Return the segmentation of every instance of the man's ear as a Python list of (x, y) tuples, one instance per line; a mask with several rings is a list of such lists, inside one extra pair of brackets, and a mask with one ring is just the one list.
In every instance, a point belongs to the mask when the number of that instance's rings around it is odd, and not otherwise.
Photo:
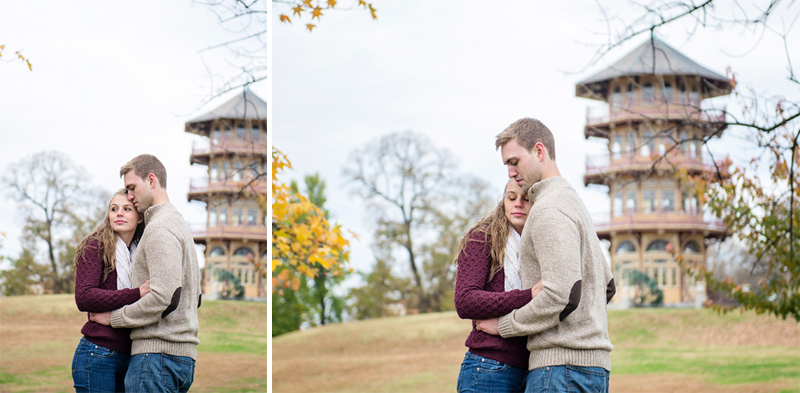
[(151, 186), (153, 189), (156, 183), (157, 179), (153, 173), (149, 173), (151, 174), (148, 174), (147, 178)]
[(537, 160), (542, 161), (543, 158), (546, 153), (544, 145), (540, 142), (537, 142), (534, 146), (534, 152), (535, 150)]

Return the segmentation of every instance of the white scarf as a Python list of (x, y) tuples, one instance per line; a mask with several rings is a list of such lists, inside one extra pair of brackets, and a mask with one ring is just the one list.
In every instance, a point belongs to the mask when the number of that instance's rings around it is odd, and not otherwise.
[(523, 290), (520, 274), (519, 243), (520, 245), (521, 236), (513, 227), (509, 227), (509, 233), (507, 243), (504, 252), (504, 265), (503, 265), (505, 277), (505, 291), (509, 291), (513, 289)]
[(130, 289), (132, 288), (131, 275), (131, 270), (133, 254), (136, 249), (136, 244), (132, 242), (129, 250), (124, 241), (118, 236), (117, 237), (115, 261), (115, 266), (117, 273), (117, 289), (121, 289), (125, 288)]

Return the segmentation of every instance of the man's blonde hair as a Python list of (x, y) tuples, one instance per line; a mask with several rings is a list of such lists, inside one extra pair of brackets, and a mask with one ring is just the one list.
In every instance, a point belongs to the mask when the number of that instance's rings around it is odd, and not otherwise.
[(516, 139), (517, 143), (524, 148), (530, 153), (536, 143), (542, 143), (547, 150), (551, 160), (555, 161), (555, 147), (554, 138), (550, 130), (539, 120), (530, 118), (522, 118), (513, 123), (498, 135), (496, 139), (496, 149), (500, 149), (504, 145), (512, 139)]
[(142, 154), (137, 156), (121, 167), (120, 172), (120, 176), (122, 177), (127, 173), (133, 170), (136, 175), (143, 179), (145, 179), (152, 172), (158, 180), (160, 185), (163, 189), (167, 189), (167, 176), (165, 167), (155, 156), (147, 154)]

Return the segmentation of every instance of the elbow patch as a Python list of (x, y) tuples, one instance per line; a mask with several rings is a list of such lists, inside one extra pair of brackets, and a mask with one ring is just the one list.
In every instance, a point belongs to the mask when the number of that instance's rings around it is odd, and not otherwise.
[(175, 310), (177, 309), (180, 299), (181, 292), (182, 288), (178, 287), (173, 294), (170, 304), (164, 311), (161, 316), (162, 320)]
[(561, 322), (577, 308), (580, 302), (582, 280), (578, 280), (573, 286), (570, 292), (568, 303), (560, 314), (559, 317), (559, 322)]
[(608, 284), (606, 292), (607, 304), (608, 304), (615, 294), (616, 290), (614, 278), (612, 278)]

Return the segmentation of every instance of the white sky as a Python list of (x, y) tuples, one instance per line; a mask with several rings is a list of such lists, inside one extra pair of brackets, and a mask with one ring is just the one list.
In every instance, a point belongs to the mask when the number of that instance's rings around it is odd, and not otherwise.
[[(404, 129), (424, 133), (440, 147), (447, 147), (457, 159), (460, 169), (486, 179), (499, 194), (507, 173), (493, 147), (494, 136), (520, 117), (538, 117), (555, 133), (560, 171), (578, 189), (591, 212), (609, 211), (604, 189), (585, 189), (582, 182), (586, 155), (604, 151), (601, 141), (583, 139), (585, 108), (594, 102), (574, 97), (574, 84), (614, 61), (642, 42), (640, 38), (611, 53), (604, 63), (584, 69), (595, 50), (585, 44), (604, 42), (606, 26), (596, 2), (536, 2), (516, 0), (497, 3), (448, 0), (373, 0), (380, 19), (373, 21), (365, 11), (327, 11), (312, 34), (298, 21), (290, 25), (277, 22), (278, 13), (292, 13), (276, 3), (273, 18), (272, 142), (288, 155), (295, 168), (282, 176), (287, 182), (318, 171), (328, 184), (328, 206), (337, 222), (361, 235), (361, 241), (353, 242), (352, 267), (366, 271), (374, 260), (370, 249), (373, 217), (366, 217), (362, 203), (340, 173), (350, 151), (379, 136)], [(117, 169), (135, 155), (146, 152), (158, 156), (168, 168), (170, 198), (192, 223), (204, 220), (204, 204), (185, 202), (190, 177), (203, 176), (202, 167), (188, 165), (192, 143), (201, 139), (182, 131), (184, 122), (211, 109), (230, 98), (230, 93), (195, 112), (210, 83), (199, 50), (233, 37), (220, 28), (208, 8), (188, 0), (123, 2), (42, 0), (34, 2), (5, 2), (0, 8), (0, 45), (6, 44), (5, 57), (20, 49), (33, 63), (33, 73), (20, 63), (0, 62), (0, 172), (9, 164), (42, 150), (62, 150), (87, 171), (86, 181), (112, 191), (121, 186)], [(661, 31), (662, 39), (694, 60), (721, 75), (729, 65), (737, 72), (739, 82), (770, 94), (780, 94), (800, 102), (798, 90), (786, 81), (786, 61), (783, 44), (770, 33), (763, 36), (737, 31), (703, 31), (687, 42), (687, 27), (678, 25)], [(0, 190), (0, 230), (8, 234), (0, 253), (15, 257), (19, 252), (20, 220), (7, 192)], [(789, 35), (794, 64), (800, 64), (798, 28)], [(215, 70), (222, 69), (225, 59), (215, 53), (203, 55)], [(254, 92), (269, 101), (269, 81), (252, 87)], [(729, 137), (716, 145), (722, 152), (733, 148), (739, 141)], [(624, 2), (612, 2), (621, 8), (608, 10), (610, 15), (631, 7)], [(787, 27), (798, 10), (795, 3), (784, 23)], [(742, 163), (744, 155), (734, 153), (733, 158)]]
[[(615, 61), (643, 42), (645, 37), (635, 39), (609, 55), (603, 62), (584, 70), (595, 50), (585, 44), (605, 42), (606, 25), (596, 2), (538, 2), (520, 0), (497, 2), (432, 1), (416, 0), (392, 1), (374, 0), (379, 20), (373, 21), (365, 11), (327, 11), (312, 34), (305, 30), (305, 21), (287, 25), (276, 21), (280, 12), (291, 16), (291, 11), (276, 4), (273, 15), (273, 145), (287, 154), (294, 167), (281, 177), (287, 182), (317, 172), (327, 181), (328, 207), (337, 223), (360, 234), (361, 240), (352, 244), (351, 265), (358, 270), (369, 270), (374, 261), (371, 248), (374, 217), (365, 215), (364, 204), (341, 174), (350, 150), (362, 147), (367, 141), (394, 131), (411, 130), (427, 135), (437, 146), (448, 148), (458, 160), (460, 169), (488, 180), (498, 196), (507, 178), (498, 152), (493, 148), (494, 136), (520, 117), (534, 117), (543, 121), (555, 134), (558, 165), (563, 176), (576, 187), (592, 213), (610, 211), (606, 188), (584, 188), (582, 180), (586, 155), (602, 153), (606, 146), (598, 139), (583, 139), (586, 107), (595, 101), (574, 97), (576, 83)], [(736, 30), (702, 31), (687, 43), (687, 25), (678, 25), (661, 31), (660, 38), (706, 68), (723, 75), (729, 65), (737, 74), (739, 83), (798, 100), (798, 90), (786, 81), (786, 59), (782, 43), (771, 33), (762, 37)], [(744, 162), (746, 155), (734, 150), (742, 141), (729, 136), (711, 146), (719, 152), (730, 153), (736, 162)], [(795, 64), (800, 64), (800, 38), (796, 27), (789, 37)], [(612, 2), (621, 8), (607, 10), (610, 16), (631, 7), (627, 2)], [(789, 18), (784, 21), (787, 26), (798, 11), (796, 3)], [(734, 99), (729, 99), (728, 109), (735, 107)]]
[[(149, 153), (158, 157), (167, 167), (169, 197), (189, 222), (205, 222), (204, 204), (187, 202), (189, 178), (203, 175), (202, 166), (190, 166), (189, 159), (193, 141), (201, 141), (200, 137), (184, 132), (184, 122), (202, 114), (230, 99), (234, 93), (230, 93), (195, 111), (196, 107), (208, 91), (209, 81), (199, 50), (230, 38), (207, 7), (187, 0), (173, 1), (147, 0), (132, 2), (90, 0), (77, 2), (44, 0), (4, 2), (0, 9), (0, 45), (6, 44), (3, 59), (19, 50), (33, 62), (33, 73), (19, 62), (0, 62), (0, 171), (5, 171), (8, 164), (43, 150), (60, 150), (88, 172), (83, 180), (112, 192), (123, 186), (118, 174), (119, 167), (138, 154)], [(0, 231), (8, 232), (0, 254), (15, 257), (19, 254), (20, 219), (14, 203), (5, 190), (0, 190)], [(202, 55), (217, 72), (223, 72), (224, 52)], [(268, 100), (268, 81), (251, 88), (256, 94)]]

